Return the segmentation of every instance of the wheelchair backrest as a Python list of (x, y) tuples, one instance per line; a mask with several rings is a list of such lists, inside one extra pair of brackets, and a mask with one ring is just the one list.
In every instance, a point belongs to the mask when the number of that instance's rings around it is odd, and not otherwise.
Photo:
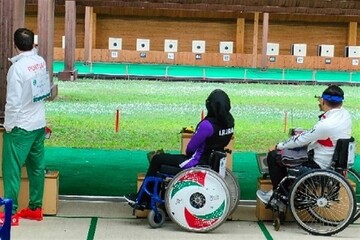
[(211, 155), (210, 153), (209, 164), (211, 168), (211, 169), (217, 172), (223, 177), (225, 177), (226, 167), (226, 156), (227, 156), (225, 151), (212, 151)]
[(338, 139), (338, 140), (335, 147), (334, 153), (332, 159), (333, 165), (336, 171), (337, 170), (343, 170), (347, 169), (353, 165), (354, 164), (355, 154), (355, 139), (352, 137), (348, 139)]

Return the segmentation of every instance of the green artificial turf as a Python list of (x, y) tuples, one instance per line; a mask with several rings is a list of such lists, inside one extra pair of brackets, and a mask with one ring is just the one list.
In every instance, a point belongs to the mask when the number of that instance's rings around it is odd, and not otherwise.
[[(146, 151), (114, 150), (90, 149), (73, 148), (51, 147), (47, 147), (45, 153), (46, 165), (49, 170), (59, 170), (59, 194), (64, 195), (112, 196), (122, 196), (128, 193), (136, 192), (137, 188), (137, 174), (146, 172), (148, 165), (148, 161), (146, 158)], [(261, 176), (258, 169), (255, 152), (233, 152), (233, 167), (232, 172), (238, 178), (241, 193), (240, 200), (256, 200), (257, 178)], [(357, 157), (355, 168), (360, 172), (360, 156)], [(357, 193), (359, 197), (360, 191), (357, 187)], [(178, 153), (178, 151), (170, 151), (170, 153)]]

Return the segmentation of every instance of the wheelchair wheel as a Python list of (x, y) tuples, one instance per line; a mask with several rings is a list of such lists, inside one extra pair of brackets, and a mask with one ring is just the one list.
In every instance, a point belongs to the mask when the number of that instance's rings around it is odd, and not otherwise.
[(157, 208), (157, 213), (153, 210), (150, 211), (147, 217), (149, 225), (153, 228), (157, 228), (161, 227), (164, 223), (166, 218), (166, 215), (164, 210), (160, 208)]
[(281, 226), (281, 223), (280, 218), (275, 218), (273, 221), (274, 230), (277, 231), (279, 231)]
[(355, 169), (351, 168), (352, 169), (348, 169), (347, 174), (347, 178), (354, 182), (355, 186), (355, 193), (357, 205), (357, 209), (352, 221), (352, 223), (356, 221), (360, 216), (360, 175)]
[(353, 190), (347, 180), (339, 174), (333, 171), (314, 169), (300, 176), (295, 182), (290, 192), (289, 201), (290, 210), (295, 220), (300, 227), (311, 234), (318, 235), (323, 235), (327, 236), (335, 234), (345, 229), (350, 224), (356, 209), (356, 204)]
[(347, 174), (347, 178), (354, 182), (355, 184), (356, 189), (355, 194), (357, 203), (358, 202), (360, 202), (360, 174), (354, 169), (348, 169)]
[(172, 221), (185, 230), (195, 232), (208, 232), (217, 228), (226, 220), (229, 212), (230, 202), (230, 194), (226, 182), (219, 174), (212, 170), (207, 168), (196, 167), (190, 169), (184, 170), (176, 175), (170, 182), (165, 195), (165, 206), (168, 214)]
[(229, 191), (230, 196), (230, 200), (229, 216), (235, 211), (238, 205), (238, 202), (240, 198), (240, 187), (237, 179), (233, 173), (228, 169), (226, 169), (225, 178), (225, 182), (227, 183)]

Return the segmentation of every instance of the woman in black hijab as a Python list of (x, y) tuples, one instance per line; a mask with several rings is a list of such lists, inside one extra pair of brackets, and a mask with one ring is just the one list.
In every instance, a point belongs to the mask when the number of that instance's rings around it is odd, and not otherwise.
[[(166, 165), (180, 168), (179, 171), (199, 165), (207, 165), (212, 151), (224, 151), (224, 149), (229, 143), (233, 135), (234, 129), (234, 119), (230, 112), (231, 106), (230, 99), (224, 91), (220, 89), (213, 90), (206, 100), (207, 115), (204, 119), (200, 121), (196, 128), (196, 130), (189, 142), (186, 149), (186, 154), (176, 154), (162, 153), (154, 155), (151, 160), (147, 173), (145, 177), (152, 176), (156, 176), (161, 166)], [(137, 194), (131, 194), (124, 196), (130, 204), (134, 204), (136, 202)], [(138, 203), (143, 201), (138, 201)]]

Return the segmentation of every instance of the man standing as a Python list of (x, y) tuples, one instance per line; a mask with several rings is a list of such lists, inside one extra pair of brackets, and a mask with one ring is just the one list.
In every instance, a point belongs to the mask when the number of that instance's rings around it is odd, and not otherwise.
[[(40, 221), (43, 219), (42, 210), (42, 203), (44, 187), (45, 174), (44, 151), (45, 129), (46, 122), (45, 117), (45, 108), (43, 100), (50, 96), (50, 85), (49, 76), (46, 70), (46, 63), (44, 59), (38, 55), (34, 45), (34, 33), (28, 29), (24, 28), (18, 28), (14, 34), (14, 44), (18, 55), (10, 59), (12, 63), (7, 75), (7, 92), (5, 108), (5, 118), (4, 125), (5, 131), (3, 137), (3, 161), (2, 166), (4, 189), (4, 198), (13, 199), (12, 220), (12, 225), (19, 225), (19, 217)], [(21, 168), (26, 165), (29, 182), (29, 189), (30, 195), (28, 207), (18, 213), (18, 198), (21, 180)]]

